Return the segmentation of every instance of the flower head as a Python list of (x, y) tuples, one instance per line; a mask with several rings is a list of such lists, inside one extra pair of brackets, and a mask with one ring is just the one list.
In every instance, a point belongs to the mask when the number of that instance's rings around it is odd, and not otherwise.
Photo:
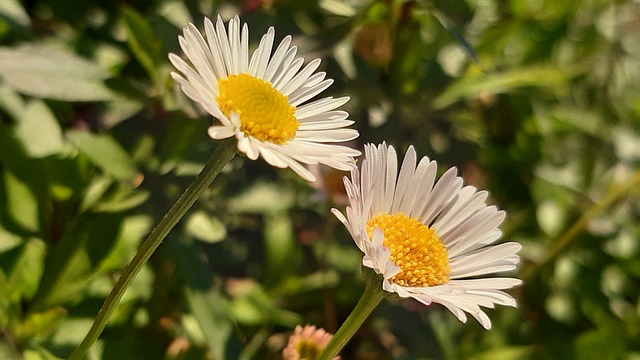
[(522, 245), (514, 242), (491, 245), (503, 235), (498, 227), (504, 220), (506, 213), (484, 203), (489, 194), (470, 186), (463, 186), (463, 179), (457, 176), (455, 168), (448, 169), (436, 182), (437, 163), (423, 157), (416, 166), (417, 157), (413, 147), (409, 147), (399, 171), (395, 149), (383, 143), (378, 146), (366, 145), (364, 159), (358, 169), (352, 171), (351, 178), (344, 181), (350, 204), (346, 210), (346, 216), (333, 208), (333, 213), (344, 223), (357, 245), (364, 254), (363, 265), (372, 269), (383, 277), (383, 289), (404, 298), (411, 297), (424, 304), (439, 303), (449, 309), (460, 321), (466, 322), (468, 312), (486, 329), (491, 328), (491, 321), (480, 307), (493, 308), (495, 304), (515, 307), (516, 303), (513, 297), (502, 291), (522, 283), (519, 279), (503, 277), (485, 277), (486, 275), (515, 269), (520, 260), (517, 254)]
[[(322, 351), (327, 345), (333, 336), (321, 328), (317, 328), (311, 325), (305, 325), (304, 328), (298, 325), (295, 329), (293, 334), (289, 338), (287, 346), (283, 349), (282, 356), (283, 360), (314, 360)], [(338, 360), (341, 358), (337, 357), (333, 360)]]
[(227, 30), (219, 16), (215, 25), (206, 17), (204, 23), (206, 40), (193, 24), (187, 24), (178, 40), (188, 62), (173, 53), (168, 58), (178, 71), (171, 74), (186, 95), (199, 104), (213, 117), (218, 120), (207, 131), (212, 139), (223, 139), (235, 136), (238, 141), (238, 149), (254, 161), (260, 156), (271, 165), (281, 168), (289, 167), (306, 180), (313, 181), (316, 177), (301, 164), (324, 164), (340, 170), (352, 170), (352, 158), (360, 154), (357, 150), (335, 144), (357, 138), (357, 130), (345, 129), (354, 122), (347, 119), (348, 113), (336, 109), (348, 101), (348, 97), (335, 98), (329, 97), (311, 101), (315, 97), (330, 86), (334, 80), (325, 79), (325, 72), (316, 72), (321, 60), (315, 59), (303, 67), (303, 58), (296, 58), (297, 47), (291, 45), (291, 36), (285, 37), (273, 52), (275, 33), (273, 27), (263, 36), (256, 50), (249, 57), (249, 33), (247, 24), (242, 26), (237, 16), (230, 20)]

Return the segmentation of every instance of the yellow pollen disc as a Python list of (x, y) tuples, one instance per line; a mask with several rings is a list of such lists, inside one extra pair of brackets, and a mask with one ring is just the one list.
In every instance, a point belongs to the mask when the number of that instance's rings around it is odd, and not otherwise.
[(390, 214), (382, 213), (371, 218), (367, 223), (367, 232), (371, 240), (374, 228), (380, 228), (384, 234), (384, 245), (390, 249), (390, 260), (400, 267), (400, 272), (389, 280), (401, 286), (416, 287), (434, 286), (447, 283), (449, 279), (450, 268), (447, 250), (434, 230), (413, 218), (402, 213)]
[(295, 136), (299, 123), (294, 115), (295, 107), (289, 105), (287, 96), (281, 94), (267, 82), (247, 74), (229, 75), (227, 79), (218, 79), (219, 95), (216, 100), (222, 112), (229, 118), (232, 112), (238, 114), (241, 122), (241, 130), (247, 135), (262, 141), (267, 141), (278, 144), (283, 144)]
[(311, 340), (301, 339), (295, 344), (295, 348), (299, 356), (299, 360), (315, 360), (322, 350), (318, 344)]

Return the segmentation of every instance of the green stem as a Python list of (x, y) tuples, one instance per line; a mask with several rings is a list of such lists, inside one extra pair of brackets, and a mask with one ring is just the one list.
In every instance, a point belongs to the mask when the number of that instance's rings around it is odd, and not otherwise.
[(329, 343), (316, 360), (330, 360), (334, 359), (351, 338), (357, 331), (370, 314), (383, 298), (385, 293), (380, 283), (370, 282), (366, 286), (363, 294), (353, 310), (342, 325), (338, 330)]
[(599, 202), (594, 204), (586, 210), (570, 228), (552, 241), (549, 249), (545, 258), (528, 271), (523, 274), (523, 278), (529, 278), (546, 265), (550, 263), (561, 254), (586, 227), (591, 219), (600, 213), (616, 201), (626, 196), (631, 191), (640, 185), (640, 170), (638, 170), (628, 179), (623, 183), (619, 185), (614, 185)]
[(80, 360), (101, 334), (108, 320), (128, 287), (147, 261), (171, 230), (180, 220), (223, 168), (235, 155), (237, 147), (235, 138), (230, 138), (220, 143), (206, 165), (177, 201), (164, 216), (143, 243), (131, 261), (126, 267), (103, 304), (90, 330), (81, 343), (70, 356), (69, 360)]

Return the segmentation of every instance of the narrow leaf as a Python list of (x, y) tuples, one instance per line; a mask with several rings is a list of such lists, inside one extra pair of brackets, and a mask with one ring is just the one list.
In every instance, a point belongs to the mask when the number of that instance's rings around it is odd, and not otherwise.
[(127, 43), (138, 60), (153, 80), (158, 84), (160, 65), (162, 63), (163, 55), (161, 44), (159, 40), (156, 36), (148, 20), (137, 13), (134, 9), (125, 7), (121, 11), (121, 17), (125, 28), (127, 32)]
[(517, 88), (530, 87), (545, 87), (560, 86), (577, 73), (577, 71), (565, 71), (567, 70), (546, 66), (535, 66), (535, 67), (515, 69), (500, 73), (488, 74), (482, 74), (472, 77), (465, 77), (452, 85), (433, 101), (432, 105), (434, 109), (442, 109), (449, 106), (458, 101), (476, 98), (482, 95), (491, 94), (497, 94), (507, 92)]

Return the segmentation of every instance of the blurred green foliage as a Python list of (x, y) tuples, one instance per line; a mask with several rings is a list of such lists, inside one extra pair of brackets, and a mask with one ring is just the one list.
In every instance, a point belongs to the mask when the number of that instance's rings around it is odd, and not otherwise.
[[(440, 307), (384, 302), (343, 352), (344, 359), (640, 359), (640, 175), (640, 3), (630, 0), (536, 0), (374, 1), (370, 0), (266, 1), (163, 0), (143, 1), (1, 0), (0, 13), (0, 359), (54, 359), (67, 357), (83, 338), (110, 288), (145, 236), (192, 179), (216, 146), (205, 134), (211, 120), (181, 94), (169, 78), (168, 52), (179, 53), (177, 35), (189, 21), (201, 28), (203, 16), (228, 18), (238, 12), (250, 26), (253, 45), (270, 25), (276, 27), (278, 40), (290, 33), (305, 58), (323, 57), (323, 70), (337, 81), (326, 93), (353, 98), (346, 106), (362, 135), (357, 143), (386, 141), (404, 150), (410, 143), (443, 166), (457, 166), (467, 182), (491, 191), (492, 201), (508, 212), (504, 238), (522, 242), (524, 286), (515, 290), (520, 308), (489, 310), (494, 329), (486, 332), (476, 323), (462, 324)], [(323, 180), (313, 188), (288, 171), (274, 170), (262, 162), (236, 158), (162, 245), (128, 290), (99, 342), (90, 350), (89, 359), (276, 359), (294, 325), (312, 323), (334, 331), (355, 304), (362, 288), (359, 272), (361, 255), (328, 209), (344, 206), (339, 175), (322, 168)]]

